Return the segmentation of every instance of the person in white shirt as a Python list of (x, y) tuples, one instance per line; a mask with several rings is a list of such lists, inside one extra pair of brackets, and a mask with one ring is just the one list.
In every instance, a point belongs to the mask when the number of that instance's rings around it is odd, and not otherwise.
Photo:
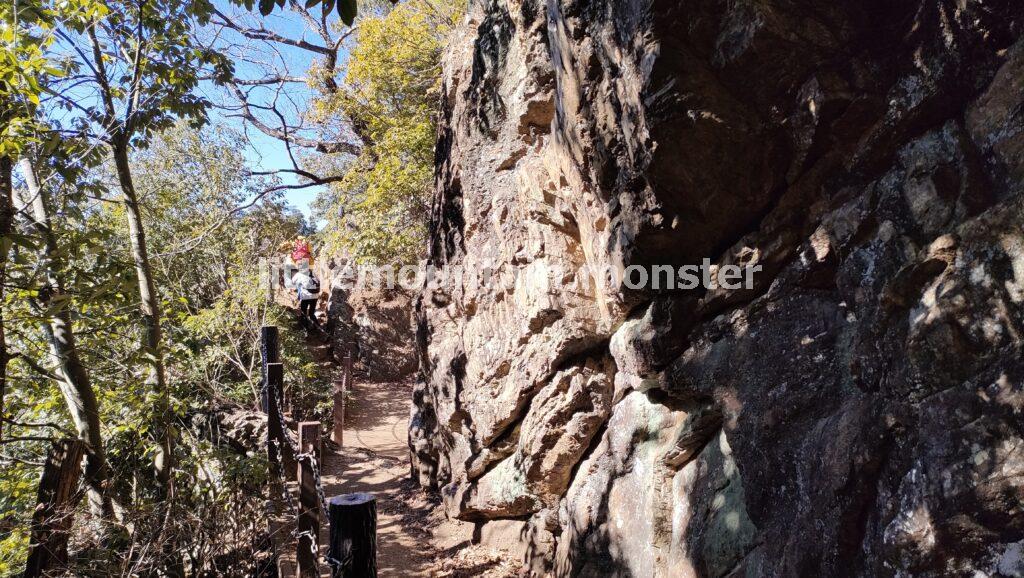
[(307, 320), (311, 323), (313, 327), (319, 328), (319, 324), (316, 316), (316, 306), (319, 299), (320, 287), (320, 283), (315, 274), (311, 271), (299, 269), (292, 277), (292, 283), (296, 290), (298, 299), (300, 306), (300, 313), (303, 320)]

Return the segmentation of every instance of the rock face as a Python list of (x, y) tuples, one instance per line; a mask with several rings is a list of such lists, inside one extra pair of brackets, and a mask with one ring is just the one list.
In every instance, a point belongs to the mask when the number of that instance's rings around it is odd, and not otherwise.
[[(448, 277), (428, 284), (416, 303), (422, 382), (415, 392), (410, 441), (420, 482), (441, 489), (449, 515), (472, 521), (519, 520), (527, 565), (538, 576), (875, 576), (1024, 575), (1024, 40), (1024, 4), (1010, 0), (812, 1), (624, 0), (610, 1), (475, 0), (446, 58), (429, 263)], [(749, 288), (638, 289), (584, 272), (631, 266), (700, 264), (760, 266)]]
[(415, 336), (410, 317), (412, 298), (401, 290), (372, 287), (355, 287), (340, 283), (331, 283), (327, 306), (327, 328), (331, 336), (334, 354), (339, 362), (347, 352), (352, 351), (366, 378), (375, 382), (396, 381), (407, 377), (416, 372)]

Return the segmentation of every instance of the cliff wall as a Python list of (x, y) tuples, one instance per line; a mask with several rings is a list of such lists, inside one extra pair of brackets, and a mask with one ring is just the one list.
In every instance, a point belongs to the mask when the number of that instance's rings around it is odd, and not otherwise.
[[(415, 305), (422, 383), (416, 390), (410, 440), (420, 481), (442, 489), (448, 514), (485, 525), (516, 524), (526, 563), (538, 576), (857, 576), (1024, 575), (1024, 357), (1024, 40), (1024, 4), (1010, 0), (834, 0), (693, 0), (475, 0), (446, 57), (429, 264), (453, 277), (427, 286)], [(749, 289), (637, 290), (578, 272), (631, 266), (700, 264), (760, 266)]]

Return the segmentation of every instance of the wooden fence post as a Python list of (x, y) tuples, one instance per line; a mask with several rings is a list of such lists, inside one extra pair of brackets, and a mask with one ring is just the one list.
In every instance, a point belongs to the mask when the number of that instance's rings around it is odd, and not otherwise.
[[(262, 364), (261, 365), (261, 373), (264, 387), (263, 392), (264, 397), (261, 401), (264, 412), (268, 411), (267, 401), (265, 398), (266, 394), (271, 390), (268, 382), (267, 365), (271, 363), (280, 363), (279, 329), (275, 326), (263, 326), (261, 329), (261, 339), (260, 344)], [(283, 393), (278, 392), (278, 408), (283, 407), (282, 400)]]
[(295, 458), (291, 448), (286, 441), (283, 425), (283, 416), (281, 412), (280, 399), (277, 393), (283, 385), (283, 363), (268, 363), (267, 368), (267, 410), (268, 427), (267, 431), (268, 457), (270, 461), (271, 474), (280, 477), (284, 474), (290, 477), (294, 475), (295, 469)]
[(332, 419), (333, 425), (331, 435), (331, 440), (340, 447), (343, 446), (344, 429), (345, 391), (346, 389), (344, 379), (334, 382)]
[(49, 452), (38, 488), (37, 504), (33, 517), (30, 547), (24, 578), (34, 578), (46, 575), (49, 571), (67, 564), (67, 546), (75, 508), (73, 499), (81, 472), (81, 461), (85, 452), (85, 444), (80, 440), (65, 439), (55, 442)]
[(329, 558), (332, 562), (332, 578), (377, 578), (376, 545), (376, 511), (375, 498), (372, 494), (357, 493), (337, 496), (330, 498), (329, 503), (330, 543)]
[(333, 426), (331, 434), (331, 440), (339, 446), (343, 446), (345, 414), (345, 392), (351, 388), (352, 372), (352, 352), (348, 351), (342, 361), (342, 372), (341, 379), (334, 383), (332, 416)]
[[(269, 539), (273, 545), (274, 563), (278, 568), (278, 575), (287, 576), (279, 571), (282, 560), (277, 549), (283, 527), (279, 518), (280, 508), (278, 501), (282, 492), (286, 491), (282, 477), (282, 461), (285, 451), (279, 413), (281, 409), (274, 387), (283, 383), (283, 367), (280, 363), (279, 332), (277, 326), (262, 326), (260, 332), (261, 372), (262, 381), (261, 408), (267, 416), (267, 452), (269, 467), (269, 492), (267, 507)], [(272, 364), (276, 365), (273, 369), (269, 368)]]
[(319, 539), (320, 504), (316, 478), (313, 467), (313, 459), (319, 467), (321, 463), (320, 438), (320, 422), (303, 422), (298, 425), (299, 441), (299, 451), (304, 455), (298, 458), (297, 475), (299, 494), (299, 512), (297, 526), (298, 531), (297, 558), (300, 578), (318, 578), (319, 574), (317, 550)]
[(353, 387), (353, 354), (351, 348), (346, 353), (344, 364), (344, 376), (346, 389), (351, 390)]
[(277, 279), (277, 267), (273, 259), (267, 259), (267, 301), (271, 303), (274, 301), (276, 291)]

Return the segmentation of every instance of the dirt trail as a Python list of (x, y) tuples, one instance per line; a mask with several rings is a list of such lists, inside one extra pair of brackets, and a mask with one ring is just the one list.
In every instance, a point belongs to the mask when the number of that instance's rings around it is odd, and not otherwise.
[[(378, 566), (381, 576), (429, 576), (433, 560), (428, 520), (433, 506), (422, 494), (409, 477), (407, 447), (404, 437), (408, 420), (408, 402), (411, 390), (411, 383), (361, 383), (357, 382), (350, 393), (346, 411), (344, 447), (334, 451), (325, 450), (323, 481), (325, 493), (330, 496), (347, 493), (366, 492), (376, 495), (378, 518)], [(325, 530), (322, 541), (326, 548), (327, 534)]]
[[(426, 493), (411, 479), (407, 440), (407, 431), (413, 382), (409, 379), (397, 382), (372, 383), (362, 378), (357, 371), (347, 396), (343, 444), (340, 448), (328, 443), (323, 444), (322, 483), (326, 497), (349, 493), (364, 492), (374, 494), (377, 500), (378, 571), (381, 578), (398, 577), (484, 577), (501, 578), (515, 576), (514, 565), (501, 552), (472, 545), (473, 524), (444, 519), (437, 496)], [(307, 344), (324, 372), (334, 377), (340, 377), (339, 368), (333, 363), (330, 349), (318, 336), (307, 336)], [(321, 529), (321, 552), (327, 553), (330, 529), (325, 524)], [(322, 566), (320, 576), (329, 576), (329, 568)]]

